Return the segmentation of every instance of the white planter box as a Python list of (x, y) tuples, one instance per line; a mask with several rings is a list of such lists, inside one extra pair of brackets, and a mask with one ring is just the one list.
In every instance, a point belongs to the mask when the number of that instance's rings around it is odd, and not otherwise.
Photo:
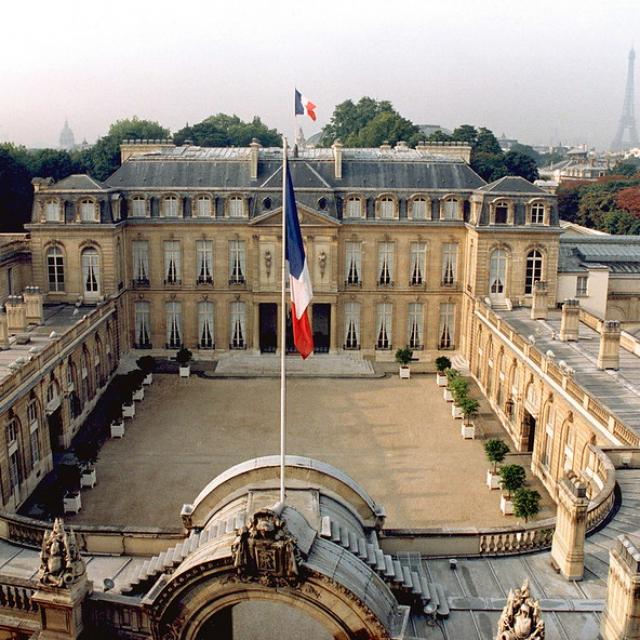
[(133, 401), (131, 405), (123, 405), (122, 410), (122, 414), (124, 418), (131, 418), (135, 417), (135, 403), (134, 405)]
[(461, 426), (461, 436), (465, 439), (475, 439), (475, 424), (471, 423), (469, 425), (465, 425), (464, 422)]
[(500, 508), (502, 512), (505, 516), (508, 515), (513, 515), (513, 505), (512, 501), (508, 499), (502, 494), (500, 504)]
[(64, 513), (72, 513), (77, 514), (81, 509), (81, 499), (80, 492), (76, 494), (65, 494), (63, 501), (63, 505)]
[(500, 476), (496, 473), (495, 475), (491, 470), (487, 470), (486, 481), (487, 486), (492, 490), (500, 488)]
[(142, 387), (139, 389), (134, 391), (132, 397), (134, 401), (142, 401), (144, 398), (144, 388)]
[(179, 366), (179, 376), (182, 378), (188, 378), (190, 375), (190, 366), (188, 365), (186, 366)]
[(96, 477), (96, 473), (95, 468), (91, 467), (93, 468), (83, 470), (80, 479), (80, 484), (81, 488), (93, 488), (97, 482)]
[(447, 378), (445, 374), (443, 373), (437, 372), (436, 377), (436, 379), (438, 386), (443, 387), (447, 385)]
[(407, 365), (407, 367), (402, 367), (402, 365), (399, 369), (399, 375), (400, 379), (410, 379), (410, 369)]
[(461, 419), (463, 416), (462, 408), (457, 405), (454, 403), (451, 408), (451, 413), (453, 418), (457, 419)]
[(146, 375), (143, 381), (143, 384), (148, 386), (152, 384), (153, 380), (153, 373), (150, 373)]
[(446, 387), (443, 390), (443, 394), (444, 400), (448, 402), (452, 402), (453, 401), (453, 397), (450, 390)]
[(116, 423), (112, 423), (110, 426), (110, 432), (111, 438), (122, 438), (125, 433), (124, 421)]

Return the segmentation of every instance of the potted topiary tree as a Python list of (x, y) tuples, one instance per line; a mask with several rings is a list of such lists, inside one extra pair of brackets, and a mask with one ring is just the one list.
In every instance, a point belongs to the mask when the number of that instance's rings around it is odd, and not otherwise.
[(413, 352), (408, 346), (403, 347), (396, 350), (395, 356), (396, 362), (398, 362), (400, 366), (399, 369), (399, 375), (401, 379), (410, 379), (410, 369), (409, 364), (412, 360)]
[(142, 401), (144, 398), (144, 388), (143, 384), (144, 382), (145, 376), (144, 372), (140, 369), (131, 370), (127, 375), (132, 392), (132, 399), (135, 401)]
[(500, 489), (500, 477), (497, 471), (497, 464), (502, 462), (509, 451), (509, 448), (503, 440), (499, 439), (490, 439), (484, 442), (484, 446), (485, 454), (489, 462), (492, 463), (492, 469), (487, 470), (486, 483), (490, 489)]
[(192, 352), (188, 349), (186, 347), (182, 346), (176, 354), (176, 360), (179, 365), (179, 376), (187, 378), (190, 376), (190, 366), (189, 364), (192, 358)]
[(471, 419), (477, 415), (480, 404), (478, 400), (466, 396), (460, 403), (463, 419), (463, 423), (461, 427), (461, 436), (466, 439), (475, 439), (475, 424), (471, 422)]
[(541, 497), (538, 491), (525, 488), (520, 488), (514, 493), (513, 500), (513, 512), (516, 517), (522, 518), (527, 522), (538, 514), (540, 510), (540, 501)]
[(59, 478), (64, 491), (63, 500), (63, 509), (64, 513), (72, 513), (77, 514), (81, 508), (80, 483), (80, 468), (78, 464), (61, 464), (58, 470)]
[(124, 436), (123, 399), (125, 394), (124, 389), (123, 376), (117, 376), (114, 380), (109, 391), (109, 395), (107, 399), (106, 410), (106, 415), (109, 425), (110, 438), (121, 438)]
[(457, 419), (463, 417), (462, 404), (468, 397), (468, 392), (469, 384), (467, 380), (461, 376), (457, 376), (449, 385), (453, 399), (452, 410), (452, 417)]
[(453, 402), (453, 397), (451, 389), (451, 385), (456, 379), (460, 377), (460, 373), (455, 369), (450, 368), (446, 370), (447, 384), (443, 391), (443, 396), (446, 402)]
[(156, 364), (156, 359), (152, 356), (147, 355), (140, 358), (135, 362), (139, 368), (145, 375), (143, 383), (145, 385), (151, 385), (153, 381), (153, 373), (155, 372)]
[(512, 494), (523, 486), (526, 479), (526, 473), (523, 466), (515, 464), (511, 464), (502, 466), (499, 471), (500, 477), (500, 482), (503, 489), (506, 493), (503, 493), (501, 497), (500, 508), (504, 515), (513, 515), (513, 509)]
[(438, 386), (444, 387), (447, 383), (446, 371), (451, 368), (451, 362), (449, 358), (445, 356), (440, 356), (435, 359), (435, 364), (437, 371), (436, 379)]
[(75, 452), (80, 464), (80, 488), (93, 488), (97, 481), (96, 477), (95, 464), (98, 454), (98, 444), (94, 439), (80, 442), (75, 446)]

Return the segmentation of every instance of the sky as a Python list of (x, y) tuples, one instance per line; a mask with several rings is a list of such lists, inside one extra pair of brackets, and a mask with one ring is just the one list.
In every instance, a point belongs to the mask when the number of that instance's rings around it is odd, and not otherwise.
[[(451, 129), (463, 122), (486, 127), (529, 144), (586, 144), (600, 148), (609, 147), (622, 111), (629, 51), (640, 22), (640, 1), (540, 0), (427, 0), (217, 1), (111, 0), (107, 3), (67, 0), (3, 3), (0, 49), (3, 70), (0, 97), (0, 139), (32, 147), (56, 146), (66, 117), (78, 141), (96, 141), (114, 121), (134, 115), (155, 120), (174, 131), (218, 112), (234, 113), (246, 120), (258, 114), (266, 124), (290, 135), (301, 124), (307, 138), (329, 121), (335, 105), (349, 98), (356, 100), (365, 95), (390, 100), (401, 114), (416, 123), (438, 124)], [(293, 117), (293, 86), (317, 104), (318, 123)]]

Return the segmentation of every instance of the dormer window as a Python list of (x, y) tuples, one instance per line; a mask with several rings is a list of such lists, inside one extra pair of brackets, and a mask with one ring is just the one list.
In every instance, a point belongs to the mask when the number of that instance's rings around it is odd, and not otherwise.
[(531, 224), (545, 224), (545, 205), (541, 202), (534, 202), (531, 206)]
[(98, 209), (97, 204), (92, 200), (88, 199), (84, 199), (79, 202), (80, 210), (80, 218), (82, 222), (98, 222)]
[(442, 206), (441, 213), (441, 219), (446, 220), (453, 220), (458, 219), (459, 204), (457, 199), (453, 197), (448, 197), (442, 201), (441, 206)]
[(411, 218), (415, 220), (423, 220), (427, 219), (428, 204), (428, 200), (423, 197), (415, 197), (411, 202), (410, 213), (411, 211)]
[(361, 198), (357, 196), (351, 196), (346, 199), (345, 217), (350, 218), (363, 218), (363, 203)]
[(59, 201), (55, 200), (50, 200), (45, 203), (45, 218), (47, 222), (61, 222), (61, 209)]
[(143, 196), (134, 196), (131, 201), (131, 213), (132, 217), (146, 217), (147, 213), (146, 200)]
[(391, 219), (395, 218), (396, 203), (394, 198), (390, 196), (382, 196), (377, 202), (378, 218), (383, 219)]
[(501, 202), (495, 205), (495, 218), (494, 220), (495, 224), (507, 224), (509, 215), (509, 209), (508, 204), (504, 202)]
[(240, 196), (232, 196), (228, 198), (227, 205), (227, 215), (231, 218), (246, 217), (245, 200)]
[(170, 195), (172, 196), (166, 196), (162, 201), (162, 217), (178, 217), (179, 213), (178, 210), (179, 206), (179, 202), (177, 196)]
[(206, 195), (201, 195), (196, 197), (195, 202), (195, 216), (200, 218), (207, 217), (211, 217), (212, 213), (212, 205), (211, 198)]

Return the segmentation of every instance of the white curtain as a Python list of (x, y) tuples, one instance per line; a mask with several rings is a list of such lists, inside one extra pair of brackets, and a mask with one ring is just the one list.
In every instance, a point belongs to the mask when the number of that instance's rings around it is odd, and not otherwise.
[(81, 221), (96, 221), (96, 205), (92, 201), (84, 200), (80, 204)]
[(424, 243), (411, 243), (411, 261), (410, 284), (415, 285), (422, 284), (424, 280), (424, 269), (426, 248)]
[(149, 258), (148, 241), (133, 241), (133, 248), (134, 270), (134, 279), (138, 281), (148, 281), (149, 277)]
[(215, 343), (214, 336), (214, 306), (212, 302), (208, 302), (200, 302), (198, 306), (198, 324), (199, 346), (202, 348), (213, 348)]
[(170, 348), (176, 348), (180, 347), (182, 343), (181, 318), (181, 303), (177, 302), (166, 303), (166, 319), (167, 343)]
[(506, 252), (502, 250), (496, 250), (491, 254), (490, 267), (490, 293), (503, 293), (504, 289), (506, 270)]
[(443, 243), (442, 266), (442, 284), (454, 284), (456, 277), (457, 244), (453, 243)]
[(412, 201), (411, 208), (411, 214), (413, 219), (427, 219), (427, 203), (426, 199), (422, 198), (417, 198)]
[(231, 306), (231, 348), (245, 348), (246, 324), (245, 304), (242, 302), (234, 302)]
[(181, 276), (181, 266), (180, 245), (178, 241), (165, 241), (165, 280), (171, 283), (175, 283), (179, 281)]
[(445, 303), (440, 305), (440, 315), (439, 338), (439, 348), (451, 348), (454, 344), (453, 334), (454, 324), (454, 305), (450, 303)]
[(387, 349), (391, 348), (392, 342), (392, 305), (389, 303), (382, 303), (377, 305), (377, 339), (376, 344), (378, 349)]
[(355, 302), (345, 304), (345, 348), (350, 349), (357, 349), (360, 345), (360, 304)]
[(146, 346), (150, 344), (150, 317), (149, 302), (135, 302), (135, 324), (136, 344), (139, 346)]
[(212, 241), (206, 240), (198, 240), (196, 244), (197, 246), (197, 264), (198, 282), (213, 282), (213, 245)]
[(197, 217), (211, 217), (211, 201), (209, 197), (205, 196), (199, 196), (196, 201), (196, 213)]
[(230, 242), (230, 280), (237, 283), (245, 281), (245, 245), (244, 241), (234, 240)]
[(100, 289), (100, 284), (99, 261), (98, 252), (94, 249), (87, 249), (82, 252), (82, 274), (85, 293), (98, 293)]
[(420, 303), (411, 303), (409, 306), (408, 327), (409, 345), (413, 349), (422, 347), (424, 343), (423, 340), (423, 330), (424, 322), (423, 305)]
[(346, 242), (346, 258), (347, 276), (346, 280), (348, 284), (359, 284), (361, 281), (361, 246), (360, 242)]
[(391, 284), (393, 281), (393, 242), (383, 242), (379, 244), (378, 250), (379, 254), (378, 267), (378, 280), (379, 284)]

